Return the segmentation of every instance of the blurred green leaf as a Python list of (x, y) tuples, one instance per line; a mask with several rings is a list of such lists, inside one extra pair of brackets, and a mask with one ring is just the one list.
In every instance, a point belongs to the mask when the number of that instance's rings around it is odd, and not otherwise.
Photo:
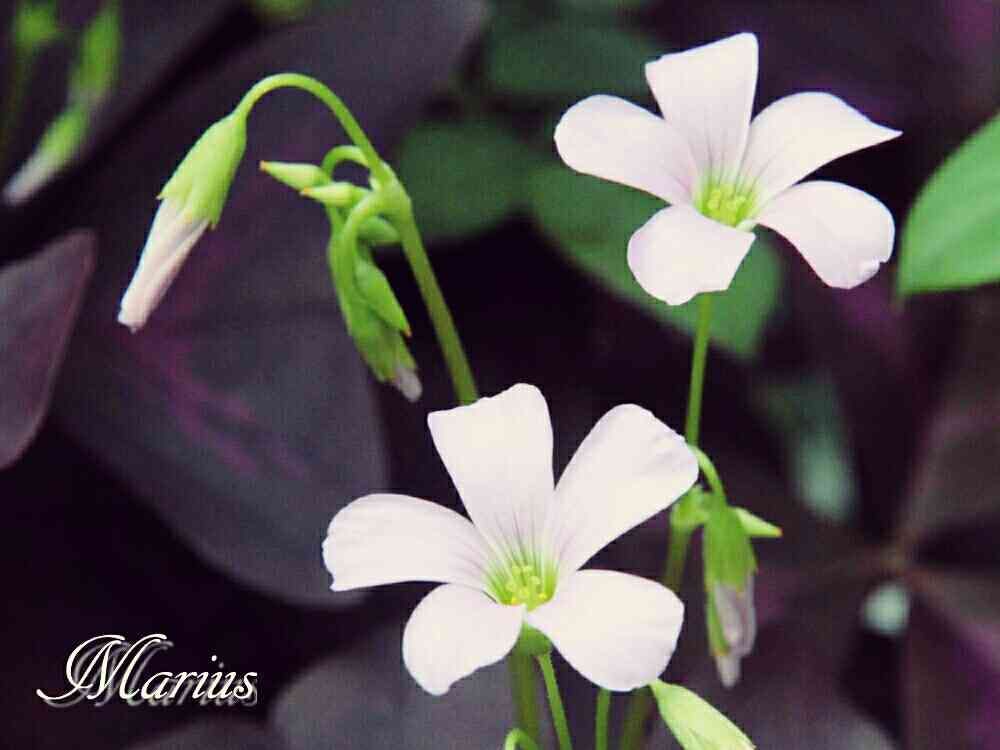
[(497, 37), (487, 53), (486, 74), (491, 87), (502, 94), (531, 99), (572, 98), (597, 93), (643, 96), (649, 95), (643, 72), (643, 64), (661, 54), (661, 48), (645, 37), (623, 29), (606, 26), (585, 26), (568, 22), (551, 22), (538, 27)]
[[(534, 217), (544, 232), (550, 236), (572, 261), (599, 280), (610, 290), (660, 319), (688, 333), (694, 332), (697, 312), (694, 301), (673, 308), (647, 294), (637, 283), (627, 265), (626, 250), (630, 235), (664, 205), (660, 200), (634, 190), (574, 173), (559, 165), (550, 165), (537, 170), (530, 180), (529, 194)], [(765, 325), (776, 304), (781, 282), (781, 270), (773, 250), (759, 238), (740, 268), (728, 291), (717, 298), (712, 326), (712, 340), (740, 357), (752, 357), (758, 349)]]
[(1000, 178), (1000, 116), (997, 116), (952, 153), (925, 184), (906, 220), (902, 235), (897, 287), (900, 294), (957, 289), (993, 282), (1000, 279)]
[(570, 9), (591, 12), (597, 11), (604, 12), (611, 12), (638, 8), (648, 4), (648, 0), (559, 0), (559, 4)]
[(764, 386), (760, 401), (769, 419), (785, 438), (788, 457), (798, 497), (814, 512), (821, 517), (836, 522), (845, 522), (851, 514), (856, 498), (856, 485), (846, 427), (835, 386), (830, 378), (816, 375), (791, 382), (772, 382)]
[(428, 239), (453, 239), (485, 230), (500, 222), (518, 207), (523, 191), (524, 175), (529, 174), (539, 158), (511, 133), (494, 124), (483, 122), (457, 124), (434, 124), (419, 126), (409, 133), (402, 146), (398, 160), (400, 177), (412, 197), (419, 226)]

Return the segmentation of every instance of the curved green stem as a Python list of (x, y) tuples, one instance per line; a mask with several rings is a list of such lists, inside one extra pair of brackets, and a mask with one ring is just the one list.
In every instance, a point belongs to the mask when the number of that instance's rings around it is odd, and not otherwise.
[(515, 728), (509, 732), (505, 740), (504, 746), (504, 750), (517, 750), (519, 745), (527, 750), (539, 750), (538, 744), (526, 733), (522, 729)]
[(510, 673), (512, 690), (515, 708), (517, 727), (536, 742), (540, 735), (535, 679), (530, 655), (515, 649), (508, 656), (508, 665)]
[(610, 691), (604, 688), (600, 688), (598, 692), (595, 716), (595, 750), (607, 750), (608, 746), (608, 719), (610, 708), (610, 700), (611, 696)]
[(709, 484), (714, 495), (725, 504), (727, 497), (720, 477), (713, 463), (703, 451), (695, 446), (690, 446), (698, 461), (699, 467)]
[(388, 179), (389, 171), (365, 133), (343, 101), (324, 84), (310, 76), (294, 73), (283, 73), (268, 76), (256, 83), (244, 96), (235, 109), (246, 117), (254, 105), (264, 96), (274, 90), (288, 87), (301, 89), (311, 94), (327, 105), (354, 144), (359, 148), (373, 175), (380, 180)]
[(553, 724), (556, 731), (560, 750), (572, 750), (572, 742), (561, 696), (556, 679), (550, 653), (546, 653), (536, 657), (541, 669), (550, 706)]
[(445, 301), (416, 225), (409, 200), (404, 194), (405, 204), (397, 207), (393, 215), (404, 253), (410, 266), (429, 314), (450, 375), (459, 404), (470, 404), (478, 399), (478, 391), (469, 364), (450, 311)]
[[(710, 472), (706, 472), (706, 477), (713, 488), (721, 491), (722, 486), (717, 473), (705, 454), (696, 448), (699, 438), (704, 380), (709, 344), (713, 297), (709, 294), (704, 293), (698, 296), (698, 315), (692, 359), (685, 429), (685, 436), (688, 443), (695, 451), (704, 472), (707, 464)], [(680, 589), (683, 579), (687, 555), (693, 530), (689, 526), (675, 522), (685, 504), (694, 500), (687, 494), (675, 506), (671, 514), (670, 535), (666, 562), (662, 580), (665, 585), (676, 592)], [(636, 750), (642, 743), (648, 718), (653, 705), (651, 693), (646, 687), (632, 693), (627, 710), (620, 745), (620, 750)]]
[(350, 161), (363, 167), (367, 167), (368, 163), (361, 149), (356, 146), (344, 144), (331, 148), (324, 157), (320, 167), (327, 175), (331, 177), (337, 165), (344, 161)]

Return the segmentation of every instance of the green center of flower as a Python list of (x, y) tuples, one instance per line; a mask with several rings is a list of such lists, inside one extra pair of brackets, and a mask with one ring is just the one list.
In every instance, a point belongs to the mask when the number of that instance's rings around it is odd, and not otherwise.
[(547, 563), (534, 555), (517, 555), (496, 566), (488, 576), (489, 591), (500, 604), (515, 606), (525, 605), (529, 611), (550, 600), (554, 594), (556, 586), (557, 570), (555, 565)]
[(756, 208), (756, 198), (752, 188), (709, 178), (694, 203), (697, 210), (707, 217), (729, 226), (736, 227), (752, 216)]

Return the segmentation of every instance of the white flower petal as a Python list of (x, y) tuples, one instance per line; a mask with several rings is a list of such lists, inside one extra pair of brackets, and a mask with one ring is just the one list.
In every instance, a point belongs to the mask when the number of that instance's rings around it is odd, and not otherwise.
[(118, 320), (134, 332), (143, 326), (152, 311), (160, 301), (179, 271), (191, 249), (207, 228), (209, 223), (207, 219), (193, 221), (178, 209), (174, 200), (164, 199), (155, 216), (135, 274), (121, 301)]
[(658, 212), (642, 227), (632, 235), (628, 248), (628, 264), (639, 283), (649, 294), (672, 305), (682, 304), (701, 292), (720, 291), (728, 288), (740, 264), (753, 243), (754, 237), (752, 233), (730, 227), (709, 219), (688, 206), (672, 206)]
[(757, 629), (756, 613), (753, 594), (754, 580), (752, 574), (742, 592), (726, 584), (716, 583), (713, 588), (713, 600), (724, 639), (731, 652), (738, 657), (746, 656), (751, 652), (755, 641)]
[(634, 576), (610, 571), (588, 570), (578, 572), (561, 581), (553, 600), (528, 613), (527, 622), (545, 634), (568, 662), (588, 680), (609, 690), (628, 691), (648, 684), (663, 672), (675, 648), (683, 620), (684, 605), (673, 592), (658, 583)]
[(749, 33), (741, 33), (722, 40), (682, 52), (668, 54), (646, 65), (646, 77), (665, 119), (684, 134), (692, 150), (701, 177), (734, 178), (744, 154), (758, 73), (758, 48), (756, 36)]
[(554, 136), (557, 149), (565, 164), (578, 171), (645, 191), (672, 203), (689, 203), (695, 186), (696, 170), (691, 150), (682, 134), (663, 119), (638, 106), (617, 97), (599, 95), (590, 97), (572, 106), (560, 119)]
[(865, 192), (840, 183), (812, 181), (794, 186), (780, 195), (767, 205), (756, 221), (780, 233), (795, 246), (814, 270), (827, 285), (839, 288), (851, 288), (871, 278), (891, 255), (895, 231), (893, 217), (882, 203)]
[(557, 485), (549, 527), (550, 546), (563, 574), (575, 571), (598, 551), (620, 535), (669, 506), (693, 485), (698, 475), (697, 459), (683, 438), (646, 410), (634, 405), (622, 405), (611, 410), (600, 419), (578, 449)]
[(900, 135), (900, 131), (878, 125), (834, 95), (817, 92), (803, 92), (779, 99), (760, 112), (752, 122), (740, 181), (756, 185), (757, 205), (766, 205), (769, 200), (825, 164), (846, 154), (884, 142)]
[(539, 538), (542, 522), (554, 485), (552, 469), (552, 430), (547, 404), (540, 391), (534, 386), (518, 384), (493, 397), (483, 398), (472, 405), (431, 413), (428, 422), (437, 449), (475, 525), (498, 553), (512, 552), (516, 545), (530, 544)]
[(423, 599), (413, 612), (405, 628), (402, 647), (404, 663), (419, 685), (434, 696), (446, 693), (453, 683), (480, 668), (497, 662), (509, 653), (518, 639), (524, 616), (524, 608), (500, 605), (481, 592), (458, 585), (451, 584), (436, 588)]
[(408, 496), (389, 494), (373, 494), (354, 501), (338, 512), (331, 521), (323, 547), (324, 563), (333, 577), (332, 590), (339, 591), (405, 581), (426, 581), (464, 584), (473, 587), (483, 588), (489, 550), (481, 536), (466, 518), (440, 505)]

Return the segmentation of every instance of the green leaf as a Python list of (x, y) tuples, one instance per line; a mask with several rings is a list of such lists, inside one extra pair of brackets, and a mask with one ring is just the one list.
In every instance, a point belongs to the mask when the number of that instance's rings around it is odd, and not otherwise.
[(930, 178), (918, 196), (903, 227), (897, 283), (897, 291), (904, 296), (920, 292), (960, 289), (1000, 280), (1000, 134), (1000, 114), (951, 154)]
[[(679, 306), (669, 306), (649, 295), (638, 285), (627, 265), (626, 250), (630, 235), (665, 205), (660, 200), (628, 188), (575, 173), (559, 165), (550, 165), (537, 170), (530, 179), (529, 194), (533, 214), (540, 227), (572, 261), (614, 293), (664, 322), (690, 334), (695, 330), (697, 312), (695, 301)], [(773, 251), (762, 239), (758, 238), (727, 292), (717, 296), (712, 324), (712, 342), (741, 357), (751, 358), (758, 350), (766, 322), (775, 308), (781, 281), (780, 265)]]
[(572, 98), (598, 93), (644, 96), (649, 94), (643, 71), (643, 64), (661, 55), (663, 50), (645, 37), (620, 28), (588, 26), (567, 22), (551, 22), (538, 27), (497, 37), (487, 53), (486, 76), (492, 88), (505, 95), (530, 99)]
[(524, 177), (536, 163), (536, 155), (512, 134), (494, 124), (475, 122), (459, 124), (433, 124), (420, 126), (411, 131), (403, 143), (398, 161), (399, 175), (414, 203), (416, 217), (422, 232), (430, 239), (453, 239), (486, 230), (501, 222), (519, 206)]

